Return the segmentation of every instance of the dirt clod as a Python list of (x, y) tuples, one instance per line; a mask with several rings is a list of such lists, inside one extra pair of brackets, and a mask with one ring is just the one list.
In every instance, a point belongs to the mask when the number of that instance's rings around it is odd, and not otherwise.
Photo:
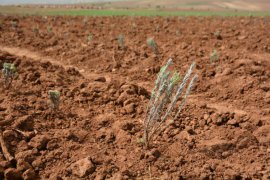
[(4, 174), (5, 178), (5, 179), (10, 180), (20, 180), (22, 175), (22, 172), (14, 168), (10, 168), (6, 169)]
[(37, 177), (35, 171), (33, 169), (29, 168), (29, 169), (25, 171), (22, 175), (22, 178), (25, 180), (35, 180)]
[(40, 150), (42, 150), (46, 148), (47, 142), (50, 140), (44, 135), (37, 135), (31, 139), (29, 143), (29, 145)]
[(90, 174), (92, 174), (95, 170), (96, 167), (95, 166), (92, 162), (90, 158), (91, 157), (89, 157), (79, 160), (71, 165), (70, 168), (71, 169), (73, 174), (78, 176), (78, 177), (82, 178), (89, 175)]
[(106, 82), (106, 78), (104, 77), (98, 77), (94, 79), (95, 81), (102, 82)]

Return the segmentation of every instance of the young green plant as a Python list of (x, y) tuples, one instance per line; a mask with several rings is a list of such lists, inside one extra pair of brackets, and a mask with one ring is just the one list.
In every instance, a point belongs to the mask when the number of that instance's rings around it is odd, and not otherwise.
[(121, 49), (124, 49), (125, 47), (125, 39), (123, 35), (119, 35), (117, 38), (118, 44)]
[(156, 33), (160, 32), (160, 26), (158, 24), (155, 28), (155, 32), (158, 32)]
[(52, 32), (52, 26), (47, 26), (47, 32), (50, 33)]
[(86, 26), (89, 20), (88, 17), (85, 17), (83, 20), (83, 24)]
[[(193, 86), (198, 76), (196, 75), (191, 77), (193, 69), (195, 65), (195, 62), (193, 62), (184, 77), (181, 82), (180, 74), (177, 72), (172, 72), (168, 70), (169, 66), (174, 62), (170, 58), (166, 65), (162, 67), (159, 73), (155, 82), (155, 86), (152, 92), (150, 100), (147, 107), (146, 116), (144, 120), (144, 137), (143, 139), (146, 146), (148, 149), (150, 142), (155, 138), (153, 137), (161, 132), (161, 128), (165, 126), (165, 121), (169, 121), (168, 120), (170, 116), (173, 123), (179, 115)], [(172, 117), (172, 112), (176, 107), (176, 114)], [(182, 95), (182, 97), (179, 105), (176, 104), (181, 96)], [(184, 94), (181, 93), (186, 89)]]
[(222, 40), (221, 32), (218, 30), (216, 31), (215, 31), (214, 35), (217, 39)]
[(211, 63), (215, 63), (215, 62), (219, 61), (219, 52), (218, 54), (217, 50), (213, 50), (211, 54), (210, 55), (210, 61)]
[(39, 26), (37, 24), (33, 29), (34, 34), (37, 36), (39, 33)]
[(15, 76), (17, 71), (15, 65), (11, 63), (5, 63), (3, 64), (2, 75), (4, 80), (4, 84), (6, 88), (9, 88), (12, 83), (13, 80)]
[(49, 90), (48, 93), (50, 102), (50, 106), (53, 110), (57, 110), (59, 109), (60, 99), (60, 92), (56, 90)]
[(136, 31), (137, 27), (137, 25), (134, 21), (134, 24), (133, 22), (131, 27), (133, 31)]
[(92, 41), (93, 37), (92, 33), (89, 33), (87, 37), (87, 42), (90, 43)]
[(152, 38), (148, 38), (147, 41), (148, 46), (152, 49), (152, 50), (156, 55), (158, 52), (158, 48), (156, 43), (154, 39)]
[(13, 29), (16, 29), (18, 25), (17, 26), (17, 21), (11, 21), (11, 25)]

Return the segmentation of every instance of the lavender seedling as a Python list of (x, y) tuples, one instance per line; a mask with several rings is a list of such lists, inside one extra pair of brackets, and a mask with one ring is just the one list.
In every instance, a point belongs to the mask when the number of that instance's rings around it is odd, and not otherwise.
[(48, 93), (50, 102), (50, 106), (53, 110), (57, 110), (59, 109), (60, 99), (60, 92), (56, 90), (49, 90)]
[(125, 39), (123, 35), (119, 35), (117, 38), (118, 44), (121, 49), (124, 49), (125, 47)]
[[(168, 70), (169, 67), (172, 63), (172, 59), (169, 59), (166, 65), (162, 67), (159, 73), (155, 82), (155, 86), (152, 93), (150, 100), (147, 107), (146, 116), (144, 120), (144, 142), (147, 148), (149, 147), (149, 143), (153, 140), (154, 136), (160, 132), (162, 127), (170, 116), (172, 121), (173, 122), (177, 118), (182, 109), (191, 90), (194, 83), (198, 76), (196, 74), (191, 78), (192, 72), (196, 62), (193, 62), (181, 82), (179, 73), (175, 72), (174, 73)], [(184, 93), (182, 97), (179, 105), (177, 105), (177, 102), (181, 96), (181, 95), (184, 90), (186, 86), (185, 95)], [(178, 106), (176, 114), (172, 117), (172, 111)], [(190, 81), (188, 85), (189, 79), (191, 79)]]
[(158, 48), (156, 43), (153, 38), (148, 38), (147, 41), (148, 46), (152, 49), (152, 50), (156, 55), (158, 52)]
[(176, 30), (175, 34), (177, 35), (175, 36), (179, 36), (180, 34), (180, 30)]
[(33, 31), (36, 36), (39, 34), (39, 28), (37, 24), (36, 27), (33, 28)]
[(160, 32), (160, 26), (158, 24), (155, 28), (155, 32)]
[(68, 38), (70, 34), (69, 32), (66, 32), (62, 35), (66, 38)]
[(219, 52), (218, 54), (217, 50), (213, 50), (211, 54), (210, 55), (210, 61), (211, 63), (215, 63), (215, 62), (219, 61)]
[(137, 28), (137, 24), (135, 22), (131, 24), (133, 25), (131, 27), (134, 32)]
[(86, 17), (83, 19), (83, 23), (86, 27), (88, 21), (89, 21), (88, 17)]
[(46, 16), (42, 16), (41, 19), (45, 24), (48, 20), (48, 17)]
[(17, 27), (17, 21), (11, 21), (11, 25), (13, 29), (16, 29)]
[(93, 37), (93, 36), (90, 32), (87, 37), (87, 42), (90, 43), (92, 41)]
[(15, 76), (17, 71), (15, 65), (11, 63), (4, 63), (3, 66), (2, 73), (4, 81), (5, 87), (8, 88), (9, 88), (12, 83), (13, 80)]
[(221, 32), (218, 30), (216, 31), (215, 31), (214, 35), (218, 40), (222, 40)]
[(52, 32), (52, 26), (47, 26), (47, 32), (50, 33)]

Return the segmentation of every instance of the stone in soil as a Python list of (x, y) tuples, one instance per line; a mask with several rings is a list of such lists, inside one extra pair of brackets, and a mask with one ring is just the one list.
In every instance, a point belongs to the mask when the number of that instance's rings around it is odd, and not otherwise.
[(77, 176), (81, 178), (85, 177), (91, 174), (95, 171), (96, 167), (95, 166), (92, 162), (90, 158), (91, 157), (86, 157), (86, 158), (79, 160), (71, 165), (70, 168), (72, 172), (72, 174)]

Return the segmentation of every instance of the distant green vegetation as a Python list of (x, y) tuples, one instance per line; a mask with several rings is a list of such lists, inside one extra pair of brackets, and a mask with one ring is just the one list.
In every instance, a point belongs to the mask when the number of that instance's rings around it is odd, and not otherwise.
[(4, 6), (0, 6), (0, 14), (5, 14), (28, 15), (59, 15), (82, 16), (270, 16), (270, 12), (264, 12), (232, 11), (198, 11), (194, 10), (176, 11), (157, 10), (139, 9), (134, 9), (130, 10), (124, 9), (109, 9), (97, 10), (77, 9), (73, 9), (55, 8), (57, 9), (49, 8), (41, 8), (31, 7), (33, 8), (26, 7)]
[(196, 6), (203, 5), (207, 5), (210, 3), (208, 2), (190, 2), (183, 4), (186, 6)]
[(46, 14), (51, 15), (67, 15), (78, 16), (76, 15), (83, 16), (251, 16), (249, 15), (256, 16), (270, 16), (270, 12), (223, 12), (203, 11), (168, 11), (148, 10), (65, 10), (61, 11), (50, 11), (46, 12)]

